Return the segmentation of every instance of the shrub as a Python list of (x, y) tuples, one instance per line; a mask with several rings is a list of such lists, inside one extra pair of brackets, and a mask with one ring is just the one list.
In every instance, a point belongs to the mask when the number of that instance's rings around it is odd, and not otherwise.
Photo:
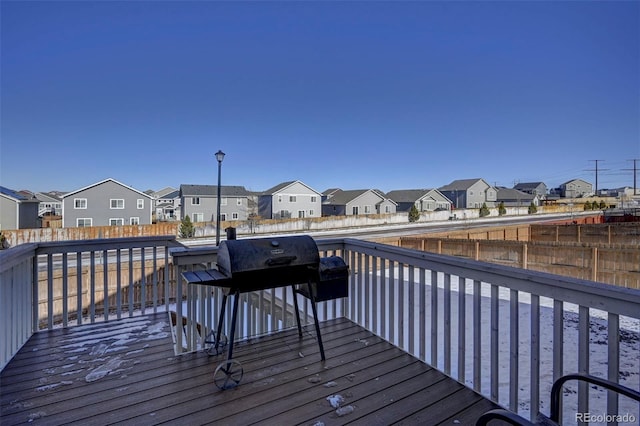
[(414, 222), (418, 221), (420, 217), (420, 213), (415, 205), (415, 203), (411, 208), (408, 214), (408, 218), (409, 222)]
[(181, 221), (180, 230), (179, 228), (180, 237), (185, 238), (190, 238), (194, 236), (195, 232), (194, 226), (189, 216), (190, 215), (186, 215), (184, 219)]

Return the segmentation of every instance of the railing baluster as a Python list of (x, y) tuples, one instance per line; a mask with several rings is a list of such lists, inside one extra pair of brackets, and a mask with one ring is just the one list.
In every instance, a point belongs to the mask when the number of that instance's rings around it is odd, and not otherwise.
[(414, 305), (415, 301), (415, 297), (414, 293), (416, 289), (415, 280), (415, 275), (414, 267), (410, 266), (408, 268), (408, 283), (407, 287), (408, 297), (408, 319), (407, 323), (408, 333), (408, 352), (413, 355), (415, 355), (415, 307)]
[(540, 296), (531, 294), (531, 298), (530, 317), (531, 317), (530, 358), (530, 410), (531, 420), (535, 419), (535, 417), (540, 406)]
[(90, 323), (94, 323), (95, 319), (96, 309), (95, 310), (96, 302), (95, 296), (96, 290), (96, 278), (95, 255), (95, 251), (92, 250), (90, 253), (90, 304), (89, 308), (90, 312)]
[(381, 266), (380, 289), (380, 303), (379, 307), (380, 319), (380, 330), (379, 335), (385, 338), (387, 331), (387, 304), (386, 306), (388, 283), (387, 279), (388, 273), (388, 261), (385, 259), (381, 259)]
[(395, 303), (395, 290), (396, 272), (395, 274), (396, 267), (396, 263), (390, 260), (389, 265), (389, 275), (388, 298), (388, 313), (389, 311), (388, 320), (389, 321), (388, 328), (388, 339), (391, 343), (395, 344), (395, 333), (398, 323), (396, 315)]
[(404, 291), (405, 287), (404, 270), (404, 264), (400, 262), (398, 264), (398, 292), (397, 303), (395, 304), (398, 308), (398, 312), (396, 316), (398, 329), (397, 345), (405, 351), (407, 347), (404, 339), (406, 322), (404, 313), (405, 301)]
[(81, 325), (83, 322), (83, 294), (82, 277), (83, 273), (82, 262), (82, 253), (78, 251), (76, 254), (76, 321), (77, 325)]
[(146, 276), (145, 265), (146, 261), (145, 254), (145, 248), (141, 246), (140, 250), (140, 254), (141, 276), (141, 312), (144, 316), (147, 302), (146, 287)]
[[(129, 317), (133, 317), (134, 307), (135, 288), (134, 281), (134, 272), (133, 253), (133, 249), (129, 247), (128, 256), (128, 265), (129, 279), (128, 290), (129, 298), (128, 296), (129, 313)], [(181, 278), (178, 274), (178, 270), (176, 267), (176, 284), (180, 280), (181, 285)], [(176, 301), (181, 304), (181, 299), (180, 301)], [(179, 295), (183, 294), (180, 291)]]
[(518, 385), (519, 363), (519, 294), (517, 290), (510, 290), (510, 314), (509, 318), (510, 338), (509, 337), (510, 352), (509, 369), (510, 367), (509, 378), (509, 409), (512, 411), (517, 412), (518, 408), (518, 393), (519, 387)]
[(49, 329), (53, 328), (54, 319), (53, 292), (53, 255), (48, 253), (47, 258), (47, 289), (48, 301), (47, 305), (48, 321), (48, 327)]
[(363, 301), (364, 307), (361, 307), (362, 311), (361, 319), (363, 318), (364, 328), (370, 329), (370, 256), (365, 254), (364, 259), (364, 282), (362, 287)]
[(116, 253), (116, 306), (117, 320), (121, 319), (122, 315), (122, 298), (121, 285), (122, 287), (121, 276), (122, 271), (121, 268), (121, 250), (117, 248)]
[(419, 323), (418, 327), (419, 339), (419, 358), (426, 363), (426, 349), (427, 345), (426, 330), (426, 270), (423, 268), (419, 268), (419, 317), (418, 319)]
[(431, 274), (431, 283), (430, 281), (431, 289), (431, 365), (437, 368), (438, 362), (438, 291), (438, 272), (432, 269)]
[(103, 263), (102, 267), (103, 273), (103, 312), (104, 310), (103, 316), (105, 321), (108, 321), (109, 317), (109, 279), (108, 264), (109, 266), (108, 257), (108, 250), (103, 250), (102, 263)]
[(451, 376), (451, 275), (445, 272), (444, 277), (443, 309), (444, 347), (444, 373)]
[(62, 259), (62, 321), (63, 327), (67, 327), (69, 318), (68, 307), (68, 254), (63, 252)]
[(473, 285), (473, 363), (473, 389), (477, 392), (481, 392), (481, 380), (482, 376), (481, 363), (481, 282), (479, 280), (474, 280)]
[(153, 263), (152, 284), (153, 312), (157, 314), (158, 300), (158, 285), (157, 262), (157, 247), (153, 245), (152, 251), (153, 249)]
[[(588, 374), (589, 370), (589, 359), (590, 321), (590, 317), (589, 308), (581, 305), (579, 308), (578, 333), (578, 373)], [(578, 413), (585, 413), (589, 411), (588, 396), (588, 383), (581, 381), (578, 384)]]
[(460, 276), (458, 279), (458, 361), (458, 375), (457, 380), (462, 383), (465, 383), (466, 373), (465, 375), (466, 363), (466, 279)]
[(498, 286), (493, 284), (491, 285), (490, 316), (491, 317), (490, 324), (491, 329), (490, 346), (490, 367), (491, 399), (497, 402), (499, 398), (498, 392), (499, 388), (499, 334), (498, 317), (499, 311)]
[[(607, 342), (608, 346), (607, 351), (607, 364), (608, 368), (607, 375), (607, 379), (615, 383), (619, 383), (619, 369), (620, 365), (619, 358), (619, 338), (620, 334), (619, 325), (619, 316), (616, 314), (608, 313)], [(613, 415), (618, 413), (618, 393), (607, 391), (607, 414)]]
[(372, 271), (373, 269), (372, 278), (372, 310), (371, 314), (372, 318), (372, 326), (371, 328), (373, 332), (379, 334), (380, 330), (379, 317), (380, 310), (379, 303), (378, 276), (378, 257), (374, 256), (372, 259)]
[(164, 272), (164, 293), (163, 297), (165, 309), (165, 313), (169, 311), (169, 305), (171, 301), (170, 294), (170, 279), (169, 256), (169, 248), (164, 246), (164, 264), (163, 268)]

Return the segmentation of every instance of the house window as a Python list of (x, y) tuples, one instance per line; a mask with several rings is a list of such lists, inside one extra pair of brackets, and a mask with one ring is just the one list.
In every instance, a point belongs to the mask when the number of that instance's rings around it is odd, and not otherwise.
[(226, 206), (227, 204), (227, 198), (221, 198), (221, 206)]
[(238, 198), (236, 201), (236, 205), (239, 206), (243, 205), (242, 204), (242, 199)]
[(92, 225), (92, 218), (77, 218), (76, 221), (76, 226), (79, 227), (91, 227)]
[(390, 213), (390, 206), (385, 206), (385, 213)]
[(309, 213), (310, 216), (314, 216), (314, 210), (310, 210)]
[(353, 206), (352, 209), (352, 214), (354, 215), (358, 215), (358, 210), (359, 212), (358, 206)]
[(282, 202), (282, 196), (280, 195), (278, 195), (278, 201), (279, 203)]
[(301, 210), (299, 211), (298, 212), (298, 218), (304, 218), (305, 216), (305, 212)]
[(220, 218), (221, 216), (221, 221), (226, 221), (227, 219), (227, 214), (225, 213), (221, 213)]
[(75, 199), (74, 200), (74, 209), (86, 209), (87, 207), (87, 199), (85, 198), (77, 198)]
[(317, 198), (316, 196), (311, 196), (311, 202), (314, 203), (316, 202)]
[(144, 199), (137, 199), (137, 208), (139, 209), (143, 209), (144, 207)]
[(366, 214), (370, 214), (371, 212), (371, 206), (367, 205), (365, 205), (364, 208), (364, 213)]
[(130, 225), (138, 225), (140, 224), (139, 217), (131, 217), (129, 221), (130, 221)]
[(200, 205), (200, 198), (198, 197), (192, 197), (191, 200), (191, 205)]
[(289, 196), (289, 202), (294, 203), (296, 202), (296, 197), (294, 194), (293, 196)]
[(239, 218), (239, 217), (238, 213), (234, 212), (232, 214), (232, 220), (238, 220)]
[(111, 209), (124, 209), (124, 199), (110, 199), (110, 203)]
[(193, 222), (203, 222), (204, 220), (204, 214), (202, 213), (193, 213)]
[(109, 225), (112, 226), (120, 226), (124, 225), (124, 219), (122, 218), (110, 218), (109, 221)]

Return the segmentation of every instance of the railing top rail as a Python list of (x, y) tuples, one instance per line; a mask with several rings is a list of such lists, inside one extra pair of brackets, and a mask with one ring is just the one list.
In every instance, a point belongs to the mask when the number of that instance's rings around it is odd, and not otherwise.
[(132, 237), (68, 241), (56, 242), (45, 242), (37, 243), (37, 254), (56, 254), (76, 252), (121, 249), (160, 246), (182, 246), (176, 239), (175, 235), (168, 235), (164, 236)]
[(640, 318), (640, 290), (632, 289), (542, 272), (534, 271), (451, 256), (435, 254), (378, 243), (348, 238), (343, 240), (346, 249), (403, 263), (403, 264), (451, 274), (466, 278), (503, 286), (511, 289), (606, 311), (635, 318)]
[(36, 243), (28, 243), (6, 249), (0, 251), (0, 274), (25, 261), (27, 258), (35, 256), (37, 245)]

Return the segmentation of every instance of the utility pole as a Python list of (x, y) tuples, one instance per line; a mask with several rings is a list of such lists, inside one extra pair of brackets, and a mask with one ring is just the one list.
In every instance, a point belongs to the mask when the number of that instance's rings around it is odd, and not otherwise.
[[(588, 160), (595, 162), (595, 169), (586, 170), (589, 171), (595, 171), (595, 195), (599, 194), (598, 193), (598, 171), (599, 173), (598, 163), (604, 160)], [(605, 170), (609, 170), (607, 169), (600, 169), (600, 171)]]
[(638, 171), (637, 167), (637, 163), (640, 159), (632, 159), (627, 161), (633, 161), (633, 169), (624, 169), (622, 170), (629, 171), (633, 171), (633, 193), (634, 195), (638, 195), (637, 184), (637, 175)]

